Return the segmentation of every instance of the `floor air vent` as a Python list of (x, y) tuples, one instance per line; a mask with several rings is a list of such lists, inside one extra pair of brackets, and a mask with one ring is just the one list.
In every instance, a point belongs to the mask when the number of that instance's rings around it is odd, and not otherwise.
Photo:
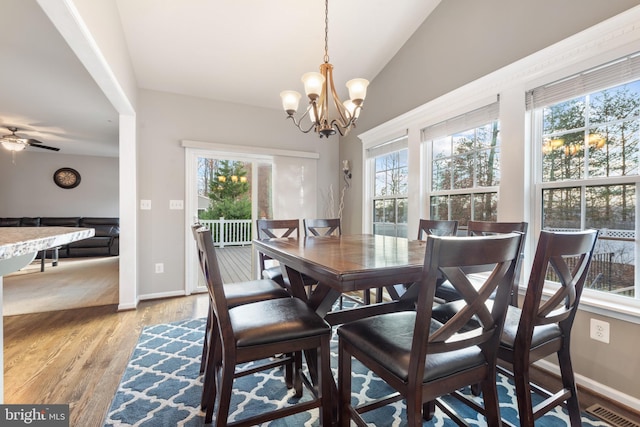
[(637, 423), (624, 416), (620, 415), (613, 411), (599, 404), (595, 404), (586, 409), (586, 412), (599, 418), (609, 423), (615, 427), (640, 427), (640, 424)]

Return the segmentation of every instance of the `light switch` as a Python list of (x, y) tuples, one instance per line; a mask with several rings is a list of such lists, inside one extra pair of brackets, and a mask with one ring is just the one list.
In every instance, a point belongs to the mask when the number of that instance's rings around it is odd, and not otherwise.
[(169, 207), (170, 209), (175, 210), (182, 210), (183, 208), (183, 200), (170, 200)]
[(151, 200), (140, 200), (140, 209), (143, 210), (150, 210), (151, 208)]

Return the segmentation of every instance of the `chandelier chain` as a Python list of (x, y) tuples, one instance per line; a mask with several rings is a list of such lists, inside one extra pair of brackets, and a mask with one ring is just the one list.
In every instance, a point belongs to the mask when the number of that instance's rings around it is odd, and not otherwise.
[(325, 0), (325, 49), (324, 62), (327, 63), (329, 62), (328, 47), (328, 0)]

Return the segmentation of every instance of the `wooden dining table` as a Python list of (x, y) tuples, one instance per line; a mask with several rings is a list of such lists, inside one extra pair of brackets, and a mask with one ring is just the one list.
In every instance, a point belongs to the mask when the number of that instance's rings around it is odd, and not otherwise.
[[(284, 269), (289, 279), (293, 295), (302, 299), (331, 324), (335, 325), (360, 318), (401, 310), (413, 309), (415, 300), (415, 291), (411, 292), (411, 288), (395, 300), (342, 310), (332, 310), (334, 303), (342, 293), (362, 291), (399, 285), (407, 285), (419, 280), (423, 268), (426, 242), (397, 237), (365, 234), (335, 236), (312, 236), (298, 239), (294, 238), (278, 238), (266, 240), (254, 240), (253, 243), (257, 250), (278, 261)], [(310, 294), (306, 292), (302, 275), (310, 276), (318, 282)]]

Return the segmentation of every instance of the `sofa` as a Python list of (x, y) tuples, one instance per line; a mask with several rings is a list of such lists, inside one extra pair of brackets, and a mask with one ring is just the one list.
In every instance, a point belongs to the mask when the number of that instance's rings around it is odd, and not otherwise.
[(28, 227), (51, 226), (76, 227), (92, 228), (96, 231), (93, 237), (69, 243), (58, 248), (58, 257), (84, 257), (107, 256), (119, 256), (119, 218), (95, 217), (23, 217), (21, 218), (0, 218), (0, 227)]

